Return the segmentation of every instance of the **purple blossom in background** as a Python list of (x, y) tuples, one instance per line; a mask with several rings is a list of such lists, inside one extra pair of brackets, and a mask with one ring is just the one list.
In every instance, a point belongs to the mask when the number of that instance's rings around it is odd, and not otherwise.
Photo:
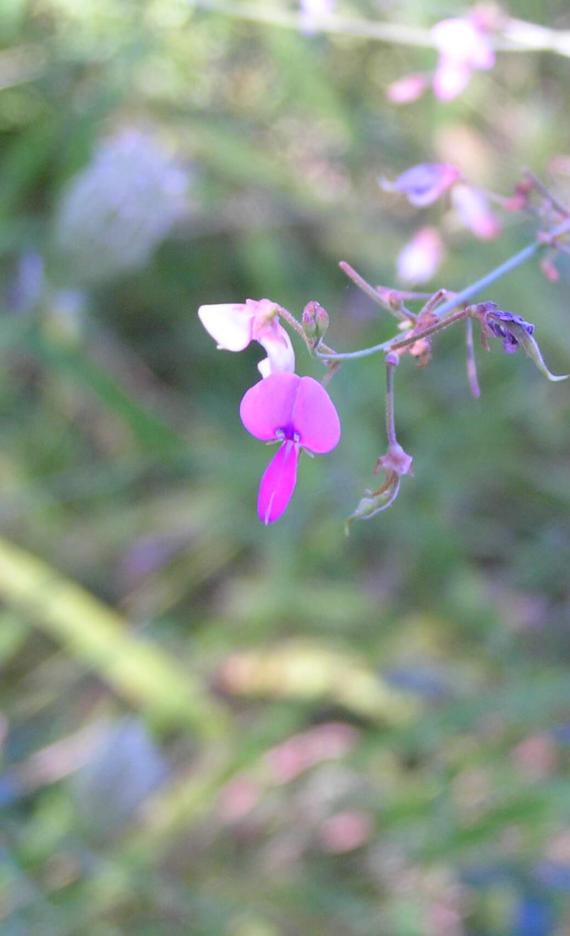
[(451, 202), (460, 220), (479, 240), (494, 240), (501, 232), (501, 226), (491, 207), (489, 200), (484, 192), (471, 186), (462, 183), (455, 186), (451, 193)]
[(39, 301), (44, 287), (44, 262), (42, 256), (34, 250), (28, 250), (19, 257), (14, 275), (9, 282), (6, 294), (6, 301), (8, 309), (14, 313), (23, 314), (31, 311)]
[(240, 416), (244, 427), (256, 438), (266, 442), (279, 442), (280, 446), (267, 467), (261, 479), (258, 498), (258, 516), (266, 526), (280, 518), (287, 508), (296, 485), (299, 454), (302, 449), (314, 454), (328, 453), (339, 443), (341, 431), (339, 418), (333, 403), (323, 386), (314, 379), (293, 374), (282, 373), (270, 375), (248, 390), (241, 401)]
[(464, 18), (450, 18), (437, 23), (432, 30), (432, 35), (439, 54), (439, 60), (433, 79), (434, 94), (441, 100), (449, 101), (461, 94), (468, 84), (474, 70), (489, 70), (495, 65), (495, 56), (484, 21), (475, 14)]
[(189, 179), (188, 172), (180, 165), (151, 133), (132, 129), (123, 129), (100, 145), (88, 166), (71, 179), (64, 191), (55, 217), (55, 239), (65, 265), (75, 281), (83, 282), (104, 279), (142, 266), (185, 212)]
[(460, 95), (467, 87), (474, 71), (491, 69), (495, 63), (495, 55), (491, 39), (501, 25), (496, 13), (489, 7), (475, 7), (467, 16), (444, 19), (436, 24), (431, 31), (434, 44), (439, 54), (435, 71), (431, 74), (414, 74), (405, 76), (389, 85), (386, 94), (389, 100), (397, 104), (406, 104), (419, 99), (431, 84), (435, 96), (441, 101), (451, 101)]
[(422, 284), (432, 279), (439, 269), (445, 256), (445, 245), (439, 232), (435, 227), (427, 226), (416, 231), (411, 239), (401, 250), (397, 259), (397, 270), (398, 278), (403, 282), (409, 284)]
[(335, 0), (300, 0), (300, 8), (303, 25), (302, 26), (303, 31), (310, 34), (318, 30), (320, 20), (329, 16), (333, 13)]
[(418, 73), (408, 75), (396, 80), (389, 85), (386, 90), (386, 95), (387, 99), (396, 104), (404, 104), (411, 103), (421, 98), (429, 86), (430, 80), (429, 75)]
[(403, 173), (393, 182), (384, 179), (380, 179), (380, 184), (386, 191), (396, 191), (405, 195), (410, 203), (417, 207), (427, 207), (436, 201), (457, 182), (460, 177), (460, 172), (454, 165), (443, 163), (423, 163), (410, 168)]

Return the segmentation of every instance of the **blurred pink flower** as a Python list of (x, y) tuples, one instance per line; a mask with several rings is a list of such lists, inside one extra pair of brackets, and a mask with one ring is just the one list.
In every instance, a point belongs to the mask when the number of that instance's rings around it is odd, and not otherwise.
[(452, 18), (441, 21), (432, 28), (432, 37), (440, 55), (437, 67), (433, 79), (434, 94), (441, 100), (449, 101), (461, 94), (469, 82), (473, 71), (491, 69), (495, 63), (495, 55), (487, 32), (476, 15), (463, 18)]
[(532, 735), (522, 740), (511, 752), (511, 756), (518, 773), (528, 780), (537, 782), (546, 780), (556, 770), (558, 763), (558, 749), (553, 739), (546, 733)]
[(228, 824), (238, 823), (253, 811), (260, 801), (262, 792), (258, 784), (244, 775), (240, 775), (224, 786), (220, 792), (218, 803), (218, 814), (221, 821)]
[(422, 284), (432, 279), (442, 264), (445, 254), (445, 246), (439, 231), (434, 227), (427, 226), (416, 231), (411, 239), (399, 253), (397, 261), (397, 275), (401, 281), (410, 284)]
[(358, 737), (358, 731), (350, 725), (339, 722), (331, 722), (316, 726), (304, 732), (294, 735), (270, 750), (267, 754), (266, 758), (276, 783), (288, 783), (305, 771), (322, 761), (342, 758), (352, 749)]
[(302, 19), (302, 28), (305, 33), (313, 33), (318, 29), (320, 20), (329, 16), (333, 13), (334, 5), (334, 0), (300, 0), (301, 13)]
[(231, 303), (212, 305), (202, 305), (198, 310), (199, 317), (204, 327), (217, 343), (218, 348), (235, 352), (244, 350), (253, 339), (261, 344), (267, 353), (267, 357), (259, 363), (258, 368), (264, 378), (272, 374), (285, 372), (292, 373), (295, 367), (294, 351), (288, 334), (279, 322), (276, 303), (268, 299), (255, 300), (247, 299), (245, 303)]
[(340, 854), (355, 850), (365, 844), (371, 836), (373, 829), (372, 821), (369, 815), (361, 810), (348, 810), (326, 818), (322, 825), (319, 834), (322, 848), (329, 853)]
[(391, 83), (386, 90), (386, 96), (392, 103), (401, 104), (410, 103), (419, 99), (428, 88), (430, 81), (429, 76), (424, 74), (410, 74), (399, 79)]
[(459, 170), (453, 165), (444, 163), (423, 163), (410, 168), (403, 173), (393, 182), (383, 179), (379, 179), (382, 189), (389, 191), (396, 191), (405, 195), (410, 203), (417, 207), (425, 207), (435, 202), (458, 181), (460, 174)]
[(457, 184), (453, 190), (451, 196), (453, 206), (462, 223), (478, 238), (484, 240), (493, 240), (500, 234), (501, 229), (499, 221), (492, 210), (489, 200), (482, 191), (465, 184)]
[(338, 414), (326, 390), (313, 378), (284, 373), (275, 373), (260, 381), (247, 391), (241, 402), (240, 414), (243, 425), (253, 436), (265, 442), (279, 442), (280, 446), (267, 467), (261, 479), (258, 498), (258, 516), (266, 526), (280, 518), (286, 510), (296, 485), (298, 460), (301, 449), (317, 454), (323, 454), (332, 450), (339, 442), (341, 430)]

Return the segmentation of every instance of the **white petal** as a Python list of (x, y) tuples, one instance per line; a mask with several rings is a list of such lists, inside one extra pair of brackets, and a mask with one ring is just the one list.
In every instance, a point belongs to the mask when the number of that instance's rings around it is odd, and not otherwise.
[(251, 340), (252, 315), (245, 304), (235, 303), (204, 305), (198, 309), (198, 315), (204, 327), (217, 343), (218, 348), (236, 352), (245, 349)]
[(264, 348), (267, 353), (268, 357), (259, 363), (258, 368), (263, 377), (267, 377), (271, 374), (280, 373), (294, 373), (295, 369), (295, 359), (294, 350), (288, 333), (280, 326), (278, 326), (278, 334), (269, 334), (261, 336), (257, 339)]

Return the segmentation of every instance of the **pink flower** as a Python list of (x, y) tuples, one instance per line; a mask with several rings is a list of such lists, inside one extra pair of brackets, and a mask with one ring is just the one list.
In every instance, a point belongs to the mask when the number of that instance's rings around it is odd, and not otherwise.
[(463, 224), (478, 238), (484, 240), (492, 240), (500, 234), (500, 224), (492, 210), (488, 198), (482, 191), (460, 183), (453, 190), (451, 197), (453, 206)]
[(446, 101), (454, 99), (463, 91), (469, 82), (473, 71), (491, 69), (495, 62), (495, 55), (488, 34), (475, 16), (463, 18), (453, 18), (444, 20), (435, 25), (431, 33), (440, 55), (433, 82), (435, 96)]
[(334, 405), (325, 389), (314, 379), (286, 373), (271, 375), (256, 384), (246, 392), (241, 402), (240, 415), (244, 427), (255, 437), (265, 442), (280, 442), (279, 448), (269, 463), (260, 481), (258, 500), (258, 516), (266, 526), (280, 518), (286, 510), (296, 485), (298, 460), (301, 448), (315, 454), (324, 454), (335, 448), (340, 438), (340, 421)]
[(391, 83), (386, 90), (386, 96), (392, 103), (401, 104), (411, 103), (419, 99), (427, 89), (429, 82), (429, 76), (422, 74), (410, 74), (399, 79)]
[(425, 207), (435, 202), (452, 186), (456, 183), (460, 176), (459, 170), (451, 164), (439, 163), (424, 163), (412, 167), (404, 172), (392, 183), (383, 179), (379, 180), (381, 185), (385, 190), (397, 191), (405, 195), (410, 203), (417, 207)]
[(319, 831), (320, 842), (323, 849), (327, 852), (334, 854), (343, 854), (361, 847), (370, 839), (373, 833), (373, 824), (369, 815), (362, 810), (354, 809), (337, 813), (325, 819)]
[(310, 34), (316, 31), (320, 25), (319, 20), (332, 16), (334, 5), (334, 0), (300, 0), (302, 23), (302, 28), (305, 33)]
[(316, 726), (304, 732), (296, 734), (269, 750), (266, 757), (274, 781), (278, 783), (289, 783), (305, 771), (325, 760), (341, 759), (353, 749), (358, 737), (358, 731), (350, 725), (339, 722), (328, 722)]
[(435, 228), (427, 226), (417, 230), (410, 241), (406, 244), (400, 252), (397, 261), (397, 273), (400, 280), (410, 284), (419, 284), (427, 282), (435, 275), (444, 259), (445, 247), (439, 231)]
[(267, 353), (267, 357), (259, 363), (258, 368), (264, 378), (272, 374), (286, 372), (293, 373), (295, 366), (294, 351), (288, 334), (279, 322), (276, 303), (268, 299), (255, 300), (247, 299), (245, 303), (232, 303), (213, 305), (202, 305), (198, 310), (198, 314), (204, 327), (217, 343), (218, 348), (235, 352), (244, 350), (253, 339), (261, 344)]

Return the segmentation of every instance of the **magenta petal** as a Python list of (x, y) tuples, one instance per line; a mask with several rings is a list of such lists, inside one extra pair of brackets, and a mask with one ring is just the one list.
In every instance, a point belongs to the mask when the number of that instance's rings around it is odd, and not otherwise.
[(297, 469), (299, 454), (299, 447), (292, 442), (285, 442), (279, 448), (269, 463), (261, 479), (258, 497), (258, 516), (265, 526), (278, 520), (286, 510), (295, 488), (297, 477)]
[(333, 403), (324, 387), (311, 377), (302, 377), (300, 381), (292, 411), (292, 424), (296, 433), (298, 433), (301, 446), (314, 453), (321, 454), (331, 451), (339, 442), (341, 431), (339, 418)]
[(271, 441), (275, 439), (275, 433), (277, 429), (284, 429), (291, 425), (293, 405), (301, 379), (298, 375), (290, 373), (278, 373), (269, 376), (260, 381), (247, 391), (242, 399), (240, 407), (240, 416), (245, 429), (255, 437), (263, 441)]

